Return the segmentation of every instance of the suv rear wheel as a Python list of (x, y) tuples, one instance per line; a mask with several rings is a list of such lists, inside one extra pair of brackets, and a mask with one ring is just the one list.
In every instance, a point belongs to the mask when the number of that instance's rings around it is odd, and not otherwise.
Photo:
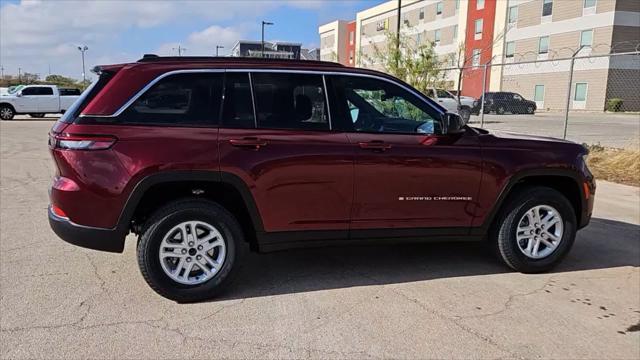
[(576, 229), (576, 219), (574, 209), (568, 200), (560, 193), (554, 189), (543, 187), (532, 187), (520, 191), (509, 199), (497, 221), (491, 231), (491, 239), (497, 254), (507, 265), (515, 270), (527, 273), (532, 273), (548, 271), (561, 261), (571, 248), (575, 239)]
[(137, 250), (138, 263), (143, 276), (149, 285), (160, 295), (179, 302), (189, 302), (202, 300), (213, 297), (222, 291), (230, 281), (246, 248), (241, 228), (232, 214), (216, 203), (204, 200), (182, 200), (170, 204), (156, 211), (145, 224)]

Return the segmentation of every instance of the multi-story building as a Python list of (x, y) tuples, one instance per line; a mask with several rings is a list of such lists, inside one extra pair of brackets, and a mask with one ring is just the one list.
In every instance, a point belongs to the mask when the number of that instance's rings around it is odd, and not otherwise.
[[(535, 100), (539, 109), (560, 109), (566, 106), (570, 60), (544, 61), (571, 57), (582, 45), (577, 57), (636, 50), (640, 42), (640, 0), (402, 0), (400, 13), (401, 31), (420, 44), (428, 41), (434, 43), (436, 52), (442, 59), (444, 68), (464, 63), (461, 94), (478, 97), (485, 91), (513, 91)], [(340, 62), (349, 65), (377, 67), (365, 61), (374, 58), (375, 48), (384, 50), (387, 31), (395, 32), (398, 24), (398, 1), (391, 0), (356, 13), (355, 25), (354, 64), (344, 61), (349, 58), (348, 22), (342, 20), (320, 26), (321, 48), (321, 59)], [(640, 94), (640, 81), (629, 81), (639, 77), (640, 65), (636, 57), (606, 57), (575, 61), (570, 103), (571, 109), (602, 110), (607, 99), (631, 93)], [(447, 71), (448, 86), (457, 87), (456, 71)], [(640, 109), (640, 99), (636, 105), (627, 105), (626, 109)], [(464, 57), (459, 58), (458, 53), (462, 50)], [(444, 63), (449, 58), (455, 63)]]
[[(633, 51), (640, 45), (640, 0), (509, 0), (501, 1), (506, 8), (499, 10), (507, 14), (502, 49), (499, 60), (504, 63), (528, 63), (494, 68), (491, 72), (490, 88), (517, 92), (536, 101), (539, 109), (565, 109), (568, 90), (570, 60), (546, 61), (541, 60), (571, 58), (575, 53), (576, 57)], [(628, 98), (628, 94), (636, 94), (636, 102), (626, 101), (625, 110), (640, 110), (640, 101), (637, 95), (640, 91), (640, 57), (633, 56), (604, 57), (575, 60), (569, 106), (573, 110), (603, 110), (607, 99), (619, 97)]]
[[(337, 20), (319, 27), (320, 41), (320, 60), (327, 61), (338, 62), (344, 65), (354, 66), (353, 53), (354, 48), (352, 44), (350, 49), (350, 40), (355, 40), (355, 33), (348, 30), (353, 27), (350, 22), (343, 20)], [(351, 61), (350, 60), (349, 56), (352, 56)]]
[[(276, 42), (268, 42), (264, 41), (264, 57), (267, 58), (292, 59), (301, 59), (301, 53), (302, 43)], [(263, 57), (262, 42), (260, 41), (239, 40), (241, 41), (236, 42), (231, 51), (231, 56), (238, 57)]]

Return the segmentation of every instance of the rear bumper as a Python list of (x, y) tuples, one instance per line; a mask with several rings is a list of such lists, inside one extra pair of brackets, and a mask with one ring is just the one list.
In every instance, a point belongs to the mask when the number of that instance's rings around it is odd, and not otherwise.
[(126, 234), (116, 229), (109, 229), (89, 227), (76, 224), (67, 219), (56, 216), (49, 206), (48, 211), (48, 217), (50, 226), (57, 236), (67, 242), (78, 246), (96, 250), (121, 253), (124, 249), (124, 243)]

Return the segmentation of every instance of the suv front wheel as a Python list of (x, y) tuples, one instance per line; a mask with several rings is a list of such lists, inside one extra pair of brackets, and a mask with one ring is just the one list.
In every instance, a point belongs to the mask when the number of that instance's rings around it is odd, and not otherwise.
[(179, 302), (189, 302), (202, 300), (213, 297), (222, 291), (230, 281), (235, 270), (246, 247), (244, 242), (242, 230), (233, 215), (216, 203), (204, 200), (181, 200), (165, 206), (154, 213), (144, 226), (137, 250), (137, 256), (140, 269), (145, 280), (160, 295)]
[(530, 187), (520, 191), (509, 199), (495, 224), (491, 230), (491, 239), (497, 254), (507, 265), (515, 270), (526, 273), (534, 273), (548, 271), (560, 262), (572, 247), (576, 233), (576, 216), (572, 206), (565, 196), (553, 189), (545, 187)]

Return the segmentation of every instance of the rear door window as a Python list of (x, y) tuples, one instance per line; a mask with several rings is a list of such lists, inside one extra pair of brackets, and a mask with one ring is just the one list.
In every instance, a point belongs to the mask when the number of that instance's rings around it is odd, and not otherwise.
[(251, 73), (255, 101), (257, 122), (258, 128), (303, 130), (330, 130), (322, 75), (286, 73)]
[(143, 124), (168, 124), (180, 126), (189, 125), (204, 126), (217, 125), (219, 116), (222, 96), (223, 73), (183, 73), (168, 76), (160, 80), (143, 94), (120, 115), (119, 120), (124, 123)]
[(249, 73), (240, 73), (228, 72), (225, 76), (225, 92), (221, 125), (228, 128), (255, 128), (255, 122), (253, 104), (249, 77)]

